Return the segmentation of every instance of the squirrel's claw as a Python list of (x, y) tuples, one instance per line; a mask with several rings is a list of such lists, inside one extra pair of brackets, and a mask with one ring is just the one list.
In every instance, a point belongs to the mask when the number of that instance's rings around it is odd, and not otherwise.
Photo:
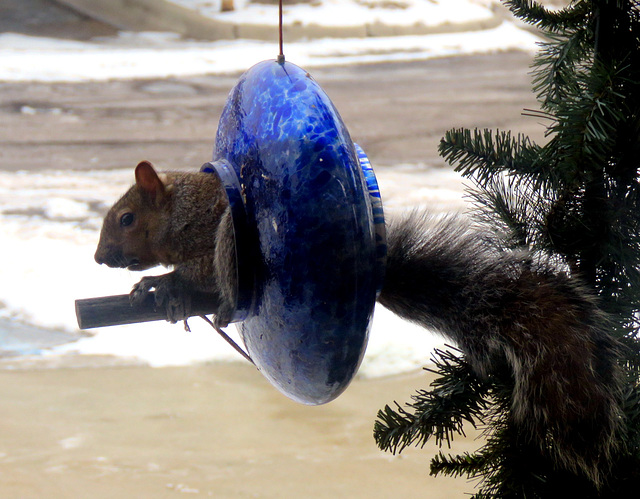
[(142, 302), (151, 289), (155, 289), (155, 303), (157, 307), (166, 309), (167, 321), (174, 323), (187, 319), (190, 315), (191, 309), (191, 297), (174, 277), (171, 273), (159, 276), (147, 276), (142, 278), (133, 288), (130, 294), (130, 302), (134, 305)]
[(160, 290), (156, 290), (156, 304), (159, 306), (164, 306), (166, 309), (168, 321), (174, 324), (180, 321), (185, 320), (190, 316), (191, 306), (190, 296), (188, 294), (180, 293), (176, 294), (170, 293), (162, 293), (162, 287)]
[(219, 306), (218, 310), (213, 319), (213, 322), (216, 327), (221, 328), (227, 327), (231, 321), (235, 308), (231, 303), (227, 303), (224, 299), (223, 302)]
[(129, 295), (129, 299), (132, 306), (139, 305), (145, 300), (150, 290), (156, 288), (158, 284), (158, 280), (157, 276), (147, 276), (142, 278), (139, 282), (134, 285)]

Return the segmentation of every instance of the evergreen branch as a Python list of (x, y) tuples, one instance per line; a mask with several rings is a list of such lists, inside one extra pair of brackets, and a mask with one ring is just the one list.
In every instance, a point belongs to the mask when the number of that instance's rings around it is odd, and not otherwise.
[[(554, 141), (545, 146), (550, 153), (553, 148), (557, 159), (557, 170), (568, 186), (586, 183), (595, 175), (600, 178), (604, 169), (616, 152), (616, 144), (618, 131), (623, 129), (625, 118), (623, 98), (617, 88), (621, 69), (609, 68), (595, 63), (592, 70), (584, 79), (585, 84), (568, 93), (561, 102), (555, 105), (556, 122), (549, 130), (556, 135)], [(560, 142), (564, 147), (557, 147)]]
[(528, 137), (519, 134), (514, 139), (510, 132), (484, 130), (454, 129), (446, 132), (439, 146), (439, 153), (446, 161), (455, 166), (455, 171), (459, 172), (466, 177), (473, 177), (480, 185), (484, 185), (497, 173), (507, 171), (511, 174), (532, 175), (537, 177), (544, 171), (548, 170), (541, 158), (542, 148), (532, 143)]
[[(533, 62), (533, 77), (532, 82), (533, 90), (544, 109), (554, 114), (555, 106), (562, 102), (568, 94), (576, 94), (583, 83), (587, 66), (593, 60), (593, 50), (588, 41), (588, 34), (584, 30), (566, 35), (549, 35), (549, 42), (543, 43), (539, 52)], [(583, 77), (575, 77), (579, 74)]]
[(550, 113), (539, 110), (524, 108), (521, 114), (523, 116), (541, 119), (545, 119), (554, 122), (556, 117)]
[(377, 413), (377, 419), (374, 425), (374, 437), (379, 449), (388, 451), (394, 454), (399, 453), (412, 443), (414, 439), (415, 426), (415, 420), (414, 416), (406, 411), (395, 401), (396, 410), (387, 405)]
[(474, 426), (483, 419), (483, 414), (487, 408), (487, 402), (484, 398), (487, 394), (489, 388), (478, 379), (464, 359), (451, 352), (436, 350), (434, 356), (435, 369), (430, 371), (437, 373), (440, 377), (433, 382), (431, 391), (421, 390), (411, 397), (414, 402), (407, 404), (408, 410), (395, 403), (397, 408), (393, 409), (388, 405), (379, 412), (374, 427), (374, 437), (379, 447), (395, 454), (412, 445), (423, 447), (430, 438), (434, 437), (437, 445), (441, 446), (445, 441), (449, 447), (455, 433), (464, 435), (463, 425), (466, 421)]
[(530, 24), (538, 26), (539, 28), (553, 32), (563, 31), (572, 28), (579, 27), (589, 15), (590, 11), (590, 4), (586, 1), (579, 1), (558, 11), (550, 11), (538, 2), (530, 0), (506, 0), (505, 4), (515, 16)]
[(486, 459), (478, 454), (471, 454), (466, 452), (460, 455), (454, 456), (451, 455), (445, 456), (441, 451), (431, 460), (430, 471), (431, 476), (445, 475), (443, 476), (458, 477), (465, 476), (469, 478), (475, 478), (479, 476), (486, 465)]
[(505, 237), (498, 239), (505, 244), (501, 249), (532, 248), (535, 242), (535, 236), (548, 210), (549, 202), (541, 195), (541, 189), (522, 178), (497, 176), (481, 186), (477, 185), (475, 190), (470, 191), (469, 195), (478, 211), (474, 213), (474, 217), (483, 225), (493, 228), (495, 232), (502, 234)]

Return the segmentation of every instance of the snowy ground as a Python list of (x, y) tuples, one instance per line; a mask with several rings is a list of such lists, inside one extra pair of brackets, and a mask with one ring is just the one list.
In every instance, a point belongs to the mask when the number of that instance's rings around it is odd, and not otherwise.
[[(97, 39), (87, 42), (49, 39), (6, 33), (0, 35), (0, 81), (76, 81), (234, 73), (242, 71), (262, 60), (275, 58), (278, 48), (274, 42), (244, 40), (201, 42), (180, 39), (177, 35), (166, 33), (121, 33), (118, 37)], [(539, 39), (516, 22), (508, 19), (491, 29), (417, 36), (372, 37), (339, 39), (325, 38), (285, 43), (285, 54), (288, 60), (306, 68), (393, 61), (409, 61), (465, 54), (485, 53), (509, 50), (534, 50)], [(454, 31), (457, 25), (480, 24), (493, 17), (490, 0), (405, 0), (394, 2), (375, 0), (325, 0), (318, 2), (290, 5), (285, 10), (285, 23), (304, 26), (312, 24), (328, 27), (380, 22), (393, 26), (410, 26), (416, 23), (438, 26)], [(274, 26), (277, 21), (277, 9), (274, 5), (254, 4), (236, 0), (237, 8), (234, 12), (220, 14), (218, 2), (199, 0), (172, 0), (229, 22)]]
[[(378, 23), (395, 26), (411, 26), (419, 23), (429, 26), (437, 26), (447, 23), (453, 24), (490, 19), (492, 14), (489, 8), (495, 2), (491, 0), (317, 0), (315, 1), (283, 6), (283, 22), (285, 26), (298, 24), (304, 26), (312, 24), (325, 27), (356, 26)], [(235, 11), (220, 13), (220, 0), (169, 0), (172, 2), (198, 11), (206, 16), (230, 22), (251, 24), (256, 23), (273, 26), (278, 25), (278, 7), (276, 3), (252, 3), (247, 0), (234, 0)]]
[[(185, 333), (180, 326), (158, 323), (96, 330), (93, 336), (67, 343), (77, 332), (73, 303), (76, 298), (125, 293), (140, 276), (133, 273), (103, 268), (92, 261), (103, 212), (131, 182), (131, 171), (126, 171), (13, 173), (0, 172), (0, 244), (3, 264), (0, 268), (0, 355), (35, 354), (51, 358), (71, 352), (86, 354), (105, 354), (158, 366), (183, 364), (207, 360), (236, 360), (240, 357), (201, 321), (191, 320), (192, 333)], [(180, 40), (169, 34), (121, 34), (118, 38), (79, 42), (44, 39), (12, 34), (0, 34), (0, 81), (30, 81), (63, 82), (238, 72), (277, 53), (272, 43), (245, 41), (203, 43)], [(303, 67), (410, 60), (513, 49), (535, 50), (536, 37), (507, 21), (495, 29), (451, 34), (337, 40), (327, 39), (286, 44), (287, 59)], [(376, 313), (372, 335), (361, 373), (371, 376), (400, 372), (421, 366), (440, 340), (380, 309)], [(419, 15), (425, 21), (467, 21), (469, 16), (488, 15), (481, 2), (457, 0), (438, 3), (414, 0), (397, 1), (410, 7), (387, 12), (369, 7), (381, 3), (374, 0), (342, 2), (325, 0), (326, 11), (314, 9), (313, 21), (333, 23), (392, 16), (395, 23), (413, 23)], [(388, 209), (425, 203), (448, 210), (460, 208), (462, 190), (456, 175), (445, 171), (428, 178), (408, 165), (377, 172), (382, 192), (388, 196)], [(288, 23), (309, 21), (308, 4), (287, 8)], [(263, 16), (268, 6), (251, 6), (228, 16)], [(38, 327), (54, 331), (49, 342), (38, 339)], [(406, 198), (399, 188), (403, 185), (412, 185), (413, 198)], [(17, 332), (34, 340), (16, 340)], [(336, 9), (349, 15), (336, 16)]]

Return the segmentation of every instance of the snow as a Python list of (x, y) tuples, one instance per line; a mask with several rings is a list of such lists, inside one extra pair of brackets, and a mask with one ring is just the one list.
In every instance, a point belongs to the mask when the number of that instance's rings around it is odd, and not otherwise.
[[(208, 42), (184, 40), (172, 33), (121, 33), (118, 37), (98, 39), (84, 42), (34, 37), (10, 33), (0, 34), (0, 81), (31, 81), (62, 82), (138, 78), (156, 78), (205, 74), (229, 74), (243, 71), (261, 60), (276, 58), (277, 48), (274, 42), (239, 40)], [(509, 20), (493, 28), (415, 36), (372, 37), (335, 39), (325, 38), (285, 43), (285, 54), (288, 60), (306, 68), (354, 64), (423, 60), (430, 58), (511, 50), (535, 51), (539, 38)], [(344, 1), (324, 0), (321, 7), (310, 4), (297, 4), (286, 9), (285, 21), (295, 24), (332, 27), (378, 21), (393, 26), (413, 25), (417, 22), (427, 25), (447, 26), (452, 29), (462, 23), (482, 22), (493, 15), (480, 0), (404, 0), (396, 2), (373, 0)], [(269, 25), (277, 19), (273, 5), (247, 4), (245, 8), (217, 16), (237, 23), (250, 22)], [(209, 2), (194, 0), (179, 0), (206, 13)], [(397, 4), (407, 4), (406, 8), (386, 8), (380, 6)]]
[[(485, 2), (462, 0), (324, 0), (283, 6), (283, 25), (314, 25), (332, 27), (359, 26), (367, 24), (380, 23), (398, 26), (409, 26), (419, 23), (429, 26), (436, 26), (447, 23), (458, 23), (490, 19), (492, 15)], [(258, 23), (275, 27), (278, 23), (278, 8), (277, 4), (251, 3), (236, 0), (236, 10), (230, 12), (220, 13), (219, 3), (206, 0), (172, 0), (172, 2), (201, 12), (203, 15), (230, 22), (251, 24)]]

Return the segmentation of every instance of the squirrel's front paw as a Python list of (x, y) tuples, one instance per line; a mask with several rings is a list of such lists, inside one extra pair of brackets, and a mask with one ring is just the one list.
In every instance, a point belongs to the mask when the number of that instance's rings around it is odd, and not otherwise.
[(136, 305), (141, 305), (145, 300), (151, 289), (155, 289), (157, 286), (159, 281), (158, 276), (148, 276), (142, 278), (139, 282), (134, 285), (129, 295), (130, 303), (135, 306)]
[(232, 319), (235, 311), (235, 307), (234, 305), (223, 300), (219, 306), (213, 321), (216, 327), (222, 328), (228, 326)]
[(190, 295), (172, 274), (166, 274), (159, 276), (151, 276), (143, 277), (133, 288), (130, 294), (130, 302), (135, 305), (143, 302), (149, 292), (153, 289), (155, 290), (155, 306), (166, 309), (167, 319), (171, 324), (189, 318), (191, 310), (191, 302)]

